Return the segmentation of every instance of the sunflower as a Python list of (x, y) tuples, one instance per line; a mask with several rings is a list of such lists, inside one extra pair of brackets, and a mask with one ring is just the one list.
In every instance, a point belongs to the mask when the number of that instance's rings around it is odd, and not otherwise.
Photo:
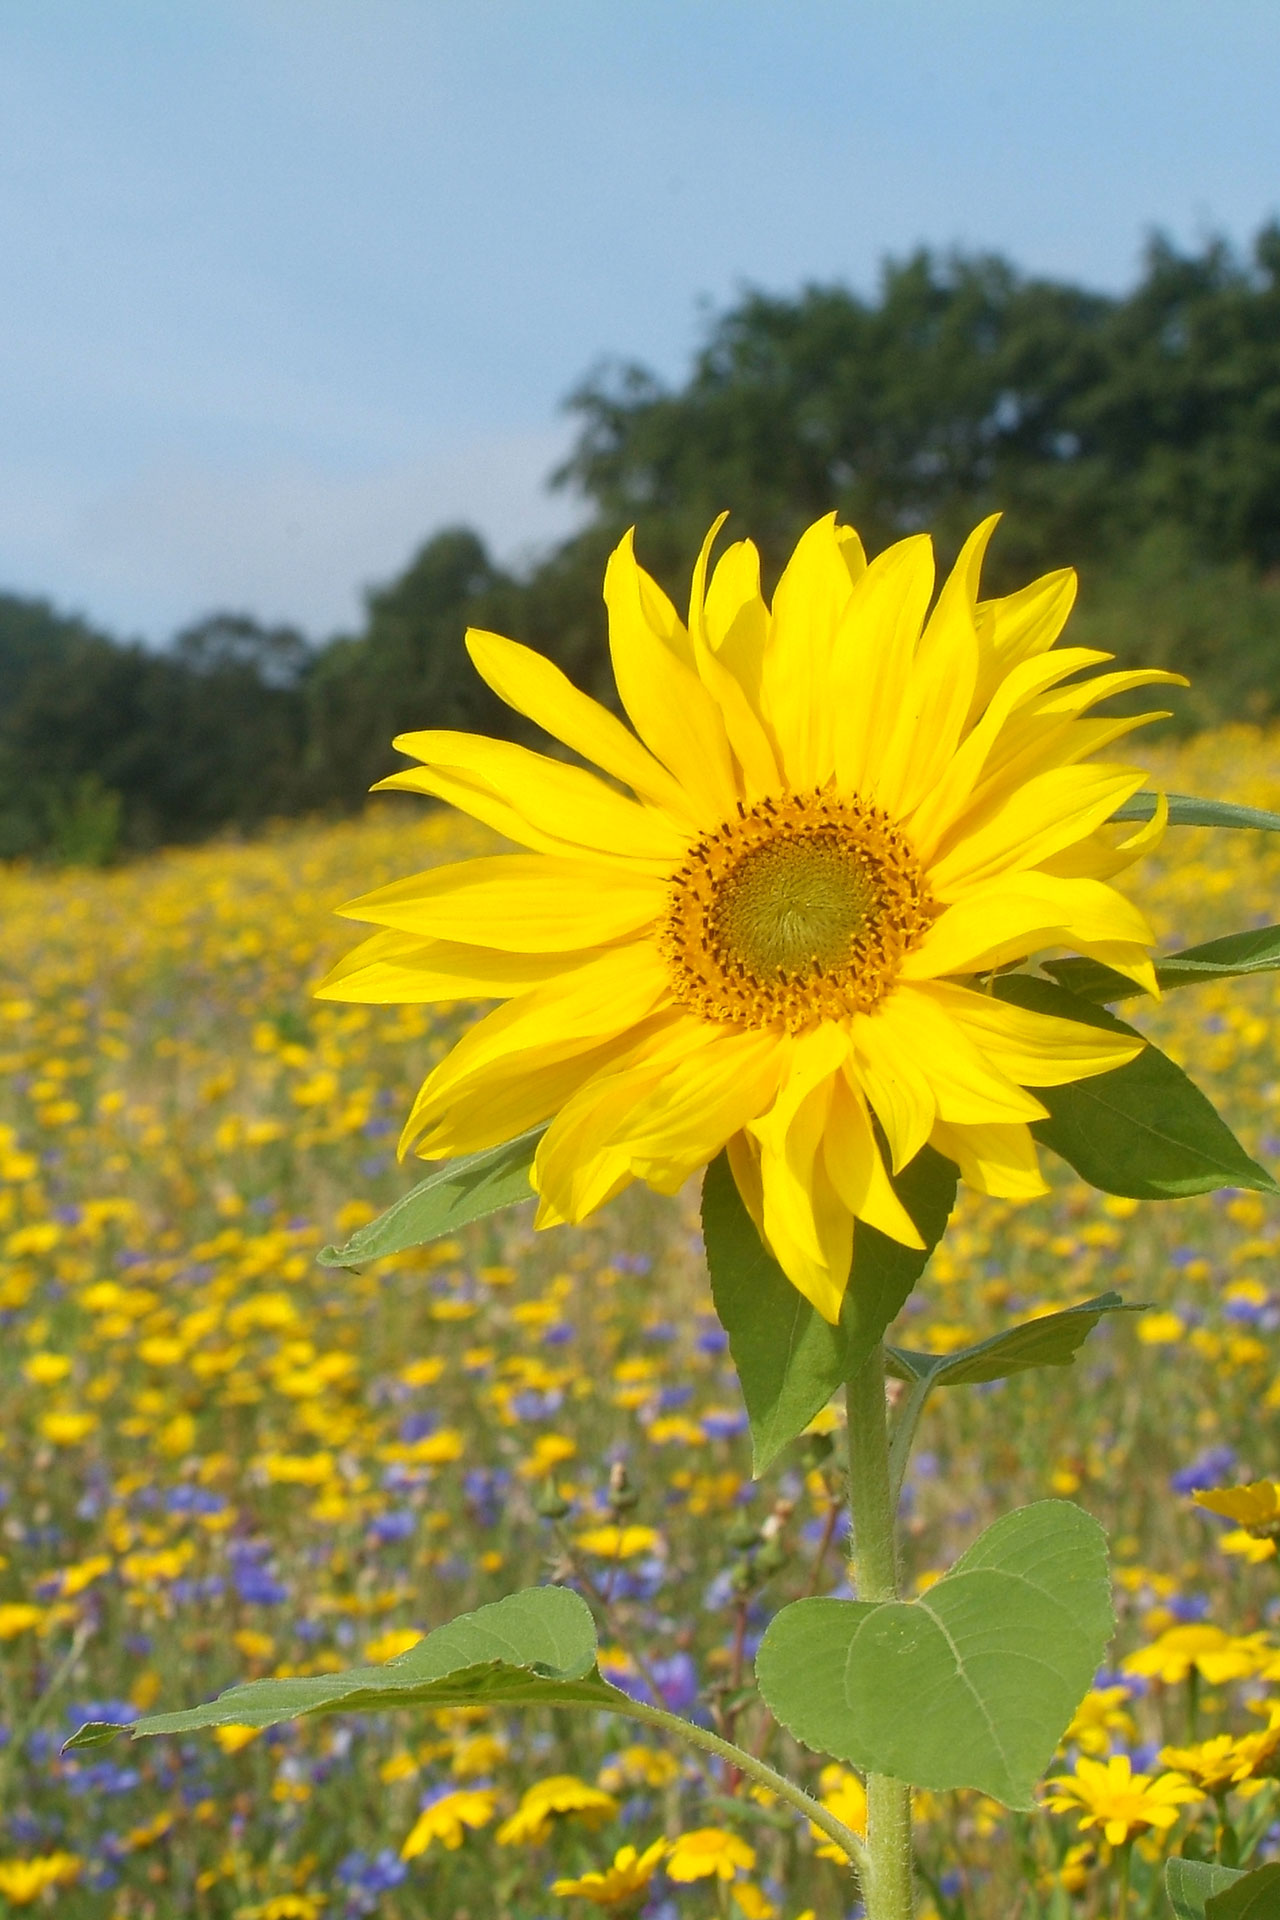
[(1006, 1004), (983, 990), (988, 975), (1046, 949), (1072, 948), (1155, 990), (1149, 923), (1108, 881), (1159, 838), (1161, 814), (1126, 838), (1107, 822), (1144, 781), (1141, 770), (1091, 757), (1149, 716), (1086, 717), (1105, 696), (1176, 676), (1150, 669), (1081, 676), (1110, 655), (1054, 645), (1074, 599), (1074, 574), (1059, 571), (1006, 598), (979, 600), (979, 570), (995, 517), (976, 529), (937, 595), (930, 539), (907, 537), (868, 563), (856, 533), (829, 515), (803, 534), (768, 606), (753, 544), (736, 542), (708, 572), (716, 521), (694, 569), (687, 625), (623, 539), (609, 561), (604, 585), (613, 673), (630, 728), (527, 646), (473, 629), (466, 643), (479, 674), (506, 703), (607, 776), (507, 741), (450, 731), (410, 732), (394, 745), (419, 763), (379, 784), (446, 800), (527, 850), (449, 864), (381, 888), (341, 910), (380, 928), (321, 984), (322, 998), (379, 1003), (499, 999), (425, 1080), (406, 1124), (401, 1147), (429, 1160), (490, 1148), (547, 1122), (531, 1172), (540, 1228), (585, 1218), (636, 1178), (671, 1194), (723, 1149), (764, 1241), (792, 1282), (829, 1321), (838, 1318), (858, 1220), (914, 1248), (922, 1242), (890, 1179), (929, 1142), (980, 1192), (1019, 1200), (1045, 1191), (1029, 1126), (1047, 1111), (1033, 1092), (1115, 1069), (1139, 1050), (1136, 1039)]

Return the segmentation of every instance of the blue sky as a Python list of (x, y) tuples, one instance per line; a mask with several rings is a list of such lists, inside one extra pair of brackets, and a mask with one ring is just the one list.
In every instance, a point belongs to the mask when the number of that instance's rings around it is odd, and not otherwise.
[(1158, 224), (1187, 246), (1218, 230), (1244, 241), (1280, 204), (1280, 12), (1263, 0), (631, 0), (10, 0), (0, 23), (0, 587), (44, 594), (117, 630), (157, 639), (212, 607), (241, 607), (324, 634), (356, 620), (363, 586), (394, 574), (431, 527), (462, 518), (480, 527), (503, 558), (525, 557), (569, 527), (576, 507), (542, 485), (568, 439), (562, 397), (603, 356), (638, 358), (677, 378), (697, 340), (704, 305), (723, 306), (746, 283), (781, 291), (832, 278), (871, 288), (881, 258), (921, 243), (1002, 249), (1025, 267), (1118, 289), (1134, 276), (1145, 234)]

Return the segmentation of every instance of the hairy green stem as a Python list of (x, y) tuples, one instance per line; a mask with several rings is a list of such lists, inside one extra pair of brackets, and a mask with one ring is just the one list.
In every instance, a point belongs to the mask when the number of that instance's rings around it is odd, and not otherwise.
[[(891, 1601), (900, 1597), (894, 1520), (896, 1500), (890, 1461), (883, 1346), (879, 1344), (846, 1383), (850, 1503), (853, 1531), (853, 1557), (858, 1598), (862, 1601)], [(868, 1828), (863, 1886), (868, 1920), (911, 1920), (915, 1912), (910, 1787), (889, 1775), (867, 1774)]]
[(714, 1733), (665, 1710), (639, 1702), (631, 1702), (626, 1706), (612, 1705), (610, 1711), (667, 1732), (722, 1759), (774, 1793), (832, 1839), (852, 1861), (865, 1885), (869, 1854), (858, 1836), (801, 1788), (750, 1753)]

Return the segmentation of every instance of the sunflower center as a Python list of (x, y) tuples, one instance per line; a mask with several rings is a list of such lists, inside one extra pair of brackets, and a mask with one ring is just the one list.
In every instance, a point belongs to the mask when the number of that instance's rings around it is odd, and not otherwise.
[(695, 844), (676, 877), (662, 940), (678, 999), (708, 1018), (755, 1026), (781, 1023), (794, 1031), (820, 1018), (837, 1018), (874, 1007), (892, 984), (903, 959), (928, 928), (934, 911), (923, 869), (906, 837), (883, 810), (867, 802), (819, 791), (764, 800)]

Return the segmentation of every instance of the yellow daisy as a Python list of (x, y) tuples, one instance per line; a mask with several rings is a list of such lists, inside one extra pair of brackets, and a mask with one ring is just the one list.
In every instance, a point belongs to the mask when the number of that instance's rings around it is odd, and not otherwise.
[(382, 929), (333, 970), (320, 995), (365, 1003), (500, 998), (424, 1082), (401, 1144), (429, 1160), (490, 1148), (549, 1121), (532, 1170), (540, 1227), (585, 1218), (635, 1178), (669, 1194), (726, 1147), (743, 1200), (791, 1282), (830, 1320), (838, 1318), (858, 1219), (913, 1247), (922, 1244), (889, 1179), (930, 1142), (981, 1192), (1016, 1199), (1045, 1191), (1028, 1125), (1046, 1113), (1033, 1091), (1109, 1071), (1139, 1050), (1132, 1039), (1001, 1003), (981, 989), (989, 971), (1067, 946), (1155, 987), (1148, 922), (1108, 881), (1159, 837), (1160, 817), (1123, 839), (1106, 823), (1144, 781), (1140, 770), (1089, 758), (1140, 720), (1084, 717), (1105, 696), (1174, 676), (1150, 669), (1079, 677), (1110, 656), (1078, 647), (1051, 651), (1073, 602), (1074, 575), (1060, 571), (1004, 599), (979, 600), (978, 570), (995, 518), (974, 532), (936, 598), (932, 543), (922, 535), (898, 542), (868, 564), (856, 534), (829, 515), (803, 535), (768, 606), (751, 542), (733, 544), (708, 575), (714, 526), (694, 570), (687, 624), (636, 561), (630, 534), (610, 558), (605, 583), (612, 665), (629, 728), (528, 647), (473, 629), (466, 642), (479, 673), (503, 700), (610, 778), (510, 742), (439, 730), (401, 735), (395, 746), (421, 763), (380, 784), (449, 801), (529, 851), (465, 860), (384, 887), (342, 910)]

